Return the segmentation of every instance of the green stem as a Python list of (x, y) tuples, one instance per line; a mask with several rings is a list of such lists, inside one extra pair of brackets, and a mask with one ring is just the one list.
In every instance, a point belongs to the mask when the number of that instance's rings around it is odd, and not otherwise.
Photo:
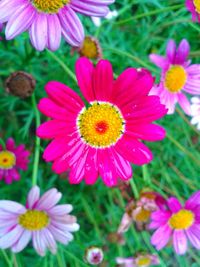
[(147, 165), (143, 165), (142, 167), (142, 171), (145, 184), (150, 185), (151, 183), (150, 174), (149, 176), (148, 167)]
[(130, 184), (135, 197), (137, 200), (139, 197), (139, 193), (135, 183), (133, 179), (134, 179), (133, 177), (130, 181)]
[(146, 17), (162, 13), (173, 10), (179, 9), (184, 7), (186, 5), (182, 4), (177, 4), (179, 5), (175, 5), (170, 7), (166, 7), (162, 9), (158, 9), (151, 11), (140, 14), (129, 18), (115, 23), (115, 25), (122, 25), (134, 20), (140, 19)]
[(149, 64), (145, 62), (139, 58), (127, 52), (123, 51), (119, 49), (112, 48), (107, 46), (104, 46), (105, 51), (106, 50), (110, 50), (112, 52), (121, 56), (121, 55), (129, 58), (139, 64), (139, 66), (145, 67), (146, 68), (154, 72), (157, 72), (158, 74), (158, 70), (153, 67)]
[[(33, 186), (37, 184), (38, 169), (40, 153), (40, 138), (36, 136), (35, 143), (35, 149), (34, 160), (33, 167), (32, 180), (32, 184)], [(35, 95), (34, 93), (32, 96), (32, 101), (33, 109), (35, 114), (36, 128), (38, 128), (40, 124), (40, 115), (38, 110), (37, 107)]]
[(75, 75), (74, 74), (64, 62), (54, 53), (48, 50), (47, 49), (47, 53), (58, 63), (59, 63), (59, 64), (67, 74), (68, 75), (70, 76), (75, 83), (77, 83), (77, 80)]
[(2, 138), (0, 138), (0, 145), (1, 145), (3, 149), (3, 151), (6, 147), (5, 143)]
[(9, 267), (13, 267), (12, 263), (9, 259), (9, 258), (4, 250), (1, 250), (1, 251), (8, 266)]
[(200, 164), (200, 160), (197, 159), (192, 153), (188, 151), (177, 141), (168, 133), (167, 134), (167, 138), (175, 145), (184, 153), (188, 156), (199, 166)]

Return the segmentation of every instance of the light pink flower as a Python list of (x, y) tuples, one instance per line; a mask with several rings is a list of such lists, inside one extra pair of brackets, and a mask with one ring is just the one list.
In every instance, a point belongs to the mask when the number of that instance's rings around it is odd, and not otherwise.
[(71, 46), (80, 46), (84, 38), (84, 30), (80, 20), (76, 13), (80, 13), (87, 16), (100, 16), (98, 17), (106, 16), (109, 11), (108, 6), (116, 0), (91, 0), (87, 1), (77, 0), (56, 0), (52, 1), (34, 0), (0, 0), (0, 22), (8, 22), (5, 30), (6, 38), (9, 40), (14, 38), (18, 35), (25, 31), (29, 31), (31, 41), (33, 45), (37, 50), (41, 51), (47, 48), (54, 51), (59, 48), (61, 40), (61, 35)]
[(198, 191), (189, 198), (183, 206), (180, 203), (176, 198), (172, 197), (168, 199), (168, 204), (169, 210), (161, 210), (157, 211), (152, 214), (152, 221), (148, 228), (157, 229), (153, 235), (151, 239), (151, 243), (159, 250), (166, 246), (172, 237), (174, 249), (177, 254), (185, 254), (188, 248), (187, 239), (189, 239), (191, 243), (196, 249), (200, 249), (200, 191)]
[(150, 60), (156, 65), (162, 69), (161, 79), (159, 85), (153, 88), (150, 93), (152, 95), (156, 95), (160, 96), (161, 102), (163, 104), (168, 108), (168, 114), (174, 114), (175, 108), (177, 101), (186, 114), (191, 115), (191, 110), (190, 103), (184, 93), (195, 94), (195, 95), (200, 94), (200, 64), (196, 64), (190, 65), (191, 61), (187, 60), (190, 50), (190, 45), (184, 38), (176, 49), (176, 43), (172, 40), (169, 41), (167, 46), (166, 57), (163, 57), (159, 55), (153, 54), (150, 55)]
[(94, 246), (90, 246), (92, 247), (89, 247), (86, 251), (84, 259), (86, 262), (92, 265), (99, 265), (103, 260), (104, 256), (103, 252), (101, 248)]
[(14, 140), (11, 138), (9, 138), (6, 143), (6, 147), (4, 149), (0, 144), (0, 180), (4, 179), (7, 184), (11, 184), (14, 179), (16, 181), (20, 179), (20, 175), (18, 171), (21, 170), (26, 170), (29, 162), (28, 157), (30, 154), (30, 152), (26, 150), (25, 149), (24, 145), (22, 145), (16, 146)]
[(39, 255), (44, 256), (48, 248), (55, 255), (57, 248), (56, 241), (66, 245), (74, 238), (71, 232), (77, 231), (79, 227), (74, 216), (68, 215), (72, 210), (72, 206), (68, 204), (60, 205), (56, 205), (63, 195), (54, 188), (48, 191), (42, 196), (40, 198), (40, 191), (39, 187), (35, 186), (29, 192), (27, 200), (26, 207), (14, 201), (0, 200), (0, 225), (1, 229), (0, 234), (0, 248), (3, 249), (11, 248), (12, 252), (17, 253), (23, 250), (28, 244), (31, 239), (32, 241), (33, 247)]
[(195, 21), (200, 22), (200, 1), (198, 0), (186, 0), (186, 8), (189, 9), (187, 10), (191, 12), (192, 16), (192, 20)]
[(191, 124), (197, 124), (197, 129), (200, 130), (200, 97), (194, 97), (192, 98), (191, 99), (191, 103), (192, 101), (191, 108), (191, 116), (193, 117), (191, 121)]
[(121, 265), (119, 266), (121, 267), (148, 267), (152, 265), (159, 265), (160, 263), (159, 259), (157, 255), (145, 254), (139, 254), (135, 257), (123, 258), (120, 257), (116, 258), (116, 262)]
[(86, 107), (81, 98), (70, 88), (58, 82), (49, 82), (45, 89), (49, 97), (41, 100), (38, 107), (41, 112), (52, 119), (46, 122), (39, 127), (37, 131), (37, 135), (42, 138), (49, 138), (54, 139), (45, 150), (43, 157), (47, 161), (54, 161), (52, 170), (59, 174), (70, 168), (69, 182), (75, 184), (79, 183), (84, 179), (87, 184), (94, 184), (100, 174), (106, 186), (113, 186), (117, 184), (119, 178), (126, 181), (132, 177), (132, 168), (129, 162), (139, 165), (149, 163), (152, 159), (152, 153), (140, 140), (156, 141), (164, 138), (165, 134), (164, 128), (151, 123), (167, 114), (164, 106), (160, 104), (159, 96), (148, 96), (149, 91), (153, 85), (154, 79), (148, 71), (144, 70), (140, 72), (132, 68), (125, 70), (114, 82), (112, 66), (108, 60), (100, 60), (96, 67), (86, 58), (80, 58), (76, 64), (76, 71), (78, 83), (85, 98), (89, 102)]

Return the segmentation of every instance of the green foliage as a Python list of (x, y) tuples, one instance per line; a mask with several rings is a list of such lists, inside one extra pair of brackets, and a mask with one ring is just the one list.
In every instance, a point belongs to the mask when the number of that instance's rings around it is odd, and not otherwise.
[[(89, 266), (83, 262), (84, 250), (91, 245), (98, 245), (104, 248), (105, 258), (109, 267), (116, 266), (115, 260), (117, 256), (131, 256), (138, 251), (142, 250), (157, 253), (150, 244), (150, 233), (137, 231), (133, 225), (125, 236), (126, 242), (124, 246), (117, 244), (111, 244), (107, 239), (108, 234), (116, 231), (123, 215), (126, 202), (122, 197), (119, 190), (115, 188), (106, 188), (100, 179), (94, 186), (87, 186), (83, 183), (75, 186), (69, 184), (67, 180), (55, 175), (51, 170), (51, 164), (47, 164), (43, 161), (41, 155), (38, 170), (38, 183), (43, 192), (52, 187), (58, 188), (63, 194), (62, 203), (71, 203), (74, 207), (73, 214), (77, 216), (81, 229), (75, 235), (75, 241), (70, 243), (67, 247), (60, 246), (56, 257), (49, 254), (43, 258), (39, 257), (30, 246), (21, 253), (16, 255), (11, 254), (10, 251), (0, 251), (0, 266), (31, 267), (51, 267), (55, 266), (62, 267), (66, 266), (75, 267)], [(104, 19), (101, 28), (96, 28), (90, 19), (81, 16), (87, 34), (95, 36), (99, 38), (103, 51), (104, 58), (109, 59), (117, 76), (127, 67), (148, 67), (158, 79), (160, 71), (148, 61), (148, 55), (153, 51), (164, 55), (167, 41), (171, 37), (178, 42), (185, 37), (191, 44), (191, 57), (193, 61), (200, 63), (199, 37), (200, 27), (191, 23), (191, 16), (184, 7), (183, 0), (118, 0), (111, 8), (118, 10), (120, 16), (110, 21)], [(51, 80), (56, 80), (64, 83), (79, 93), (77, 85), (69, 74), (69, 70), (74, 71), (74, 65), (78, 55), (71, 55), (69, 46), (63, 42), (60, 49), (54, 53), (46, 51), (39, 53), (32, 48), (29, 42), (29, 34), (25, 33), (12, 41), (0, 41), (0, 135), (5, 140), (10, 136), (14, 137), (18, 144), (24, 143), (32, 152), (28, 171), (23, 173), (20, 181), (8, 186), (1, 181), (0, 195), (2, 199), (10, 199), (24, 203), (32, 183), (31, 179), (33, 170), (35, 143), (35, 132), (36, 124), (34, 107), (30, 97), (24, 100), (8, 95), (4, 90), (4, 81), (13, 71), (22, 70), (31, 73), (37, 80), (35, 95), (37, 102), (45, 96), (44, 85)], [(195, 191), (199, 189), (200, 158), (199, 151), (199, 137), (197, 133), (188, 123), (189, 118), (185, 117), (179, 109), (174, 115), (166, 117), (158, 122), (166, 128), (168, 135), (166, 139), (157, 143), (148, 144), (154, 155), (154, 160), (148, 165), (146, 169), (134, 166), (134, 176), (131, 184), (133, 191), (133, 197), (143, 188), (148, 186), (166, 196), (173, 194), (182, 201), (186, 199)], [(161, 259), (161, 266), (174, 267), (172, 266), (195, 267), (200, 266), (200, 260), (198, 251), (191, 248), (185, 256), (177, 257), (170, 246), (158, 253)], [(42, 141), (40, 153), (46, 146), (48, 142)], [(42, 122), (46, 119), (41, 117)]]

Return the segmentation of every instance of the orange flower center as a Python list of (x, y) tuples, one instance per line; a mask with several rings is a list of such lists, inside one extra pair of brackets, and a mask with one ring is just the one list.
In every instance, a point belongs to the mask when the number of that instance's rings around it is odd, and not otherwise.
[(179, 230), (187, 229), (193, 224), (194, 220), (194, 215), (191, 211), (183, 209), (178, 212), (172, 215), (172, 216), (169, 220), (169, 225), (170, 225), (172, 229)]
[(195, 7), (196, 12), (200, 14), (200, 0), (194, 0), (193, 3)]
[(165, 87), (167, 88), (169, 92), (173, 93), (177, 93), (177, 92), (181, 91), (181, 90), (184, 86), (187, 80), (187, 76), (186, 72), (182, 66), (178, 65), (174, 65), (166, 72), (165, 79), (164, 84), (165, 82)]
[(15, 166), (16, 162), (16, 158), (14, 154), (15, 153), (9, 152), (11, 151), (3, 150), (5, 151), (1, 151), (0, 154), (0, 168), (3, 169), (11, 169)]
[(91, 146), (103, 148), (108, 147), (114, 144), (119, 140), (122, 135), (124, 131), (124, 121), (121, 113), (117, 107), (109, 103), (105, 102), (95, 102), (87, 109), (84, 108), (77, 118), (77, 126), (82, 139)]
[(58, 13), (59, 9), (63, 8), (65, 5), (69, 4), (70, 0), (32, 0), (33, 5), (35, 6), (37, 10), (45, 13), (49, 13), (51, 14)]
[(20, 215), (18, 220), (20, 225), (24, 228), (30, 231), (35, 231), (40, 230), (46, 227), (49, 223), (49, 218), (47, 214), (45, 212), (36, 210), (27, 210), (25, 214)]
[(95, 59), (99, 58), (101, 54), (101, 50), (98, 42), (95, 38), (88, 36), (86, 36), (84, 40), (81, 48), (80, 51), (81, 56), (84, 56), (90, 59)]

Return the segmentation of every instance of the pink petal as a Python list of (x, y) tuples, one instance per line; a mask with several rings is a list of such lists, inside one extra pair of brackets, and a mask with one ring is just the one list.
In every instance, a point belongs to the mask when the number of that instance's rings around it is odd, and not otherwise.
[(153, 62), (156, 66), (160, 67), (158, 68), (166, 69), (169, 64), (168, 60), (164, 57), (156, 54), (150, 54), (149, 59), (150, 57), (151, 62)]
[(24, 229), (19, 225), (17, 225), (17, 226), (2, 237), (0, 239), (0, 248), (2, 249), (6, 249), (13, 246), (20, 238), (23, 233)]
[(186, 254), (185, 253), (187, 250), (187, 240), (186, 235), (185, 235), (183, 230), (175, 230), (173, 234), (173, 245), (176, 253), (180, 255)]
[(191, 105), (187, 98), (183, 93), (179, 93), (178, 96), (178, 101), (180, 105), (184, 111), (187, 115), (191, 115)]
[(30, 231), (26, 230), (24, 230), (24, 231), (18, 241), (18, 242), (13, 245), (11, 249), (13, 251), (11, 252), (17, 253), (22, 251), (28, 244), (31, 239), (32, 235), (32, 233)]
[(88, 152), (85, 164), (85, 174), (84, 176), (86, 184), (91, 185), (95, 183), (98, 177), (98, 173), (97, 156), (97, 149), (90, 147), (88, 151)]
[(200, 250), (200, 227), (194, 224), (194, 225), (190, 227), (190, 228), (186, 230), (186, 234), (189, 239), (191, 243), (196, 249)]
[(93, 77), (94, 69), (93, 65), (87, 58), (83, 57), (76, 61), (76, 73), (78, 84), (80, 88), (82, 93), (87, 101), (90, 102), (96, 100), (95, 92), (93, 88)]
[(167, 50), (167, 56), (170, 62), (173, 63), (175, 59), (176, 49), (176, 45), (174, 41), (175, 40), (169, 40), (169, 43), (168, 41), (166, 52)]
[(46, 210), (50, 209), (58, 203), (62, 196), (62, 194), (61, 193), (57, 191), (58, 190), (54, 188), (49, 190), (39, 199), (39, 200), (36, 205), (36, 208), (40, 210)]
[(185, 39), (183, 39), (179, 45), (178, 49), (177, 50), (175, 60), (175, 64), (182, 64), (186, 61), (190, 51), (190, 47), (188, 41)]
[(159, 250), (166, 246), (169, 241), (170, 238), (172, 233), (172, 230), (168, 225), (167, 223), (166, 225), (164, 225), (157, 229), (156, 231), (151, 238), (151, 242), (155, 247), (156, 245), (156, 249)]
[(56, 13), (55, 15), (51, 14), (49, 14), (51, 15), (46, 15), (47, 17), (47, 29), (48, 33), (47, 38), (47, 47), (52, 51), (54, 51), (58, 49), (60, 45), (61, 39), (61, 27), (60, 22)]
[(27, 203), (26, 205), (28, 209), (33, 209), (37, 202), (38, 202), (40, 195), (40, 190), (38, 186), (33, 186), (29, 192), (27, 199)]
[(168, 206), (173, 213), (177, 213), (181, 208), (182, 210), (182, 206), (178, 199), (174, 197), (170, 197), (167, 201)]

